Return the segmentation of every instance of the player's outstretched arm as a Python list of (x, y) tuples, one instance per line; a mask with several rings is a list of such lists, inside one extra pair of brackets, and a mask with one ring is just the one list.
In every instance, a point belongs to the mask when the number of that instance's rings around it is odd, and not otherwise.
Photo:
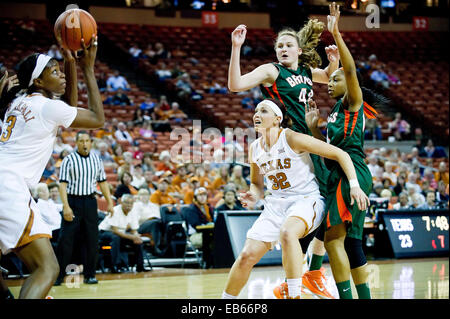
[(359, 186), (355, 169), (352, 161), (348, 153), (335, 146), (326, 143), (308, 135), (295, 132), (287, 128), (286, 135), (287, 141), (290, 147), (297, 153), (306, 152), (318, 155), (331, 160), (337, 161), (340, 165), (350, 183), (352, 203), (356, 201), (360, 210), (365, 210), (370, 203), (367, 195), (363, 192)]
[(328, 15), (328, 29), (332, 34), (339, 51), (340, 60), (342, 64), (347, 86), (347, 96), (349, 111), (353, 112), (358, 111), (362, 104), (363, 100), (362, 93), (356, 73), (356, 66), (353, 58), (340, 33), (338, 27), (338, 23), (340, 15), (339, 9), (339, 5), (333, 2), (330, 6), (330, 15)]
[(326, 68), (322, 69), (318, 68), (311, 69), (313, 82), (325, 84), (327, 84), (330, 76), (339, 66), (339, 53), (338, 49), (336, 45), (330, 45), (325, 48), (325, 50), (329, 63), (329, 64)]
[(105, 119), (104, 114), (103, 105), (95, 76), (94, 69), (97, 47), (97, 36), (94, 35), (92, 44), (88, 49), (82, 39), (83, 54), (79, 59), (79, 64), (82, 70), (86, 83), (88, 94), (88, 110), (82, 108), (78, 108), (78, 112), (76, 117), (71, 126), (74, 128), (86, 128), (90, 129), (103, 127)]
[(243, 42), (244, 43), (247, 30), (245, 25), (239, 25), (232, 33), (232, 46), (228, 76), (228, 87), (231, 92), (239, 92), (248, 90), (261, 84), (267, 83), (272, 84), (278, 75), (278, 71), (272, 64), (265, 64), (256, 68), (251, 72), (244, 75), (241, 74), (240, 61), (240, 53)]

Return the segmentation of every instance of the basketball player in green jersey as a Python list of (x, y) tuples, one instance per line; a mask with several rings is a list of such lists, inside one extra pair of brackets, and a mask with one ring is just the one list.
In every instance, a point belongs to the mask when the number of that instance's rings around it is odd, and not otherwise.
[[(368, 103), (375, 105), (379, 105), (387, 103), (386, 99), (360, 86), (353, 58), (338, 30), (339, 7), (334, 2), (330, 7), (330, 14), (328, 18), (328, 29), (332, 34), (339, 50), (340, 59), (343, 68), (337, 70), (329, 77), (328, 90), (330, 96), (338, 100), (328, 117), (327, 132), (327, 142), (342, 149), (350, 155), (357, 173), (357, 179), (348, 180), (335, 162), (325, 160), (330, 171), (328, 183), (327, 212), (326, 222), (327, 228), (325, 235), (325, 246), (328, 253), (333, 274), (338, 290), (341, 299), (352, 299), (350, 280), (351, 274), (360, 299), (370, 299), (370, 291), (367, 281), (367, 262), (362, 247), (362, 238), (365, 215), (365, 211), (360, 210), (357, 206), (351, 204), (351, 199), (347, 196), (347, 192), (351, 187), (358, 186), (368, 195), (372, 187), (372, 176), (364, 160), (365, 156), (363, 148), (364, 142), (364, 131), (365, 117), (372, 117), (375, 112)], [(325, 140), (317, 126), (319, 114), (314, 102), (310, 101), (306, 116), (306, 122), (314, 137)]]
[[(324, 70), (317, 67), (322, 63), (320, 57), (316, 51), (320, 36), (324, 28), (324, 24), (316, 20), (310, 20), (298, 33), (291, 29), (285, 29), (279, 32), (275, 45), (275, 49), (278, 62), (263, 64), (247, 74), (241, 75), (240, 64), (240, 50), (245, 40), (247, 30), (245, 25), (239, 25), (232, 33), (232, 48), (229, 69), (228, 84), (230, 91), (237, 92), (248, 90), (259, 85), (264, 98), (271, 98), (279, 101), (286, 107), (288, 116), (292, 119), (291, 129), (297, 132), (305, 134), (311, 134), (305, 122), (305, 108), (308, 99), (313, 96), (312, 86), (313, 82), (320, 83), (328, 83), (328, 77), (339, 67), (339, 58), (337, 47), (333, 45), (325, 48), (329, 64)], [(325, 288), (325, 277), (320, 270), (325, 252), (323, 241), (324, 230), (320, 228), (311, 244), (313, 253), (310, 264), (309, 271), (303, 276), (302, 285), (312, 293), (324, 298), (334, 298)], [(316, 176), (322, 196), (327, 197), (326, 185), (328, 178), (328, 172), (319, 156), (311, 154)], [(275, 288), (274, 293), (277, 298), (281, 298), (287, 291), (286, 282)], [(312, 235), (302, 243), (302, 248), (306, 250), (312, 238)]]

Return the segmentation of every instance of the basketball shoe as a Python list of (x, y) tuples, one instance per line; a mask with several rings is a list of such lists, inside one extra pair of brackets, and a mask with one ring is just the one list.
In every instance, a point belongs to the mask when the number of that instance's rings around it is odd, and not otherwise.
[[(326, 279), (324, 275), (325, 269), (322, 267), (320, 270), (308, 271), (302, 276), (302, 293), (307, 292), (324, 299), (336, 299), (326, 290), (325, 285)], [(288, 299), (288, 290), (287, 283), (283, 282), (278, 286), (274, 288), (273, 292), (274, 296), (278, 299)]]
[(314, 295), (324, 299), (336, 299), (327, 290), (325, 286), (326, 282), (326, 279), (324, 275), (325, 270), (323, 267), (319, 270), (307, 271), (302, 277), (302, 285), (305, 289), (307, 291)]

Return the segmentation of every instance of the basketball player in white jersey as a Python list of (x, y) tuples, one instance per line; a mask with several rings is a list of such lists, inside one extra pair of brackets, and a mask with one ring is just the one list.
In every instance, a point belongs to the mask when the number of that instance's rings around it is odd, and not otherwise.
[(244, 207), (252, 208), (258, 200), (264, 197), (264, 178), (267, 182), (267, 189), (272, 194), (264, 198), (264, 210), (247, 233), (247, 240), (241, 253), (232, 266), (222, 298), (236, 298), (246, 283), (253, 267), (279, 240), (282, 248), (282, 262), (287, 278), (289, 298), (300, 298), (303, 254), (299, 241), (319, 226), (325, 216), (325, 199), (320, 195), (318, 183), (314, 174), (313, 165), (309, 154), (312, 153), (338, 162), (349, 180), (355, 183), (350, 192), (353, 201), (362, 209), (368, 208), (369, 200), (357, 183), (355, 169), (348, 154), (340, 149), (307, 135), (295, 132), (286, 128), (288, 120), (284, 106), (276, 100), (266, 99), (257, 105), (253, 119), (255, 130), (262, 135), (249, 146), (249, 161), (251, 168), (250, 174), (251, 184), (249, 191), (241, 194), (240, 199)]
[[(7, 98), (1, 98), (0, 114), (4, 114), (0, 142), (0, 248), (2, 255), (13, 251), (24, 262), (31, 274), (25, 281), (20, 292), (19, 298), (45, 298), (59, 273), (59, 267), (50, 242), (51, 230), (43, 220), (29, 189), (34, 188), (37, 184), (51, 155), (57, 132), (59, 126), (78, 128), (101, 128), (104, 123), (103, 105), (94, 74), (94, 67), (97, 48), (97, 39), (95, 35), (92, 45), (88, 48), (83, 44), (83, 55), (78, 60), (86, 82), (88, 94), (88, 109), (77, 108), (77, 90), (76, 61), (70, 51), (65, 51), (65, 74), (61, 72), (57, 61), (43, 54), (32, 54), (19, 63), (17, 75), (19, 80), (19, 86), (7, 92)], [(68, 104), (59, 99), (66, 93)]]

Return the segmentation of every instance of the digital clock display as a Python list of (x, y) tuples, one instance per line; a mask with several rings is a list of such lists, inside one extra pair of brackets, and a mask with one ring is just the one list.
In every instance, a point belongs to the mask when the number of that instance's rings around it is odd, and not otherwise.
[(449, 214), (448, 210), (429, 210), (407, 211), (400, 211), (384, 210), (379, 212), (379, 216), (381, 216), (383, 220), (396, 258), (403, 257), (440, 256), (449, 256), (449, 242), (448, 238), (449, 230)]

